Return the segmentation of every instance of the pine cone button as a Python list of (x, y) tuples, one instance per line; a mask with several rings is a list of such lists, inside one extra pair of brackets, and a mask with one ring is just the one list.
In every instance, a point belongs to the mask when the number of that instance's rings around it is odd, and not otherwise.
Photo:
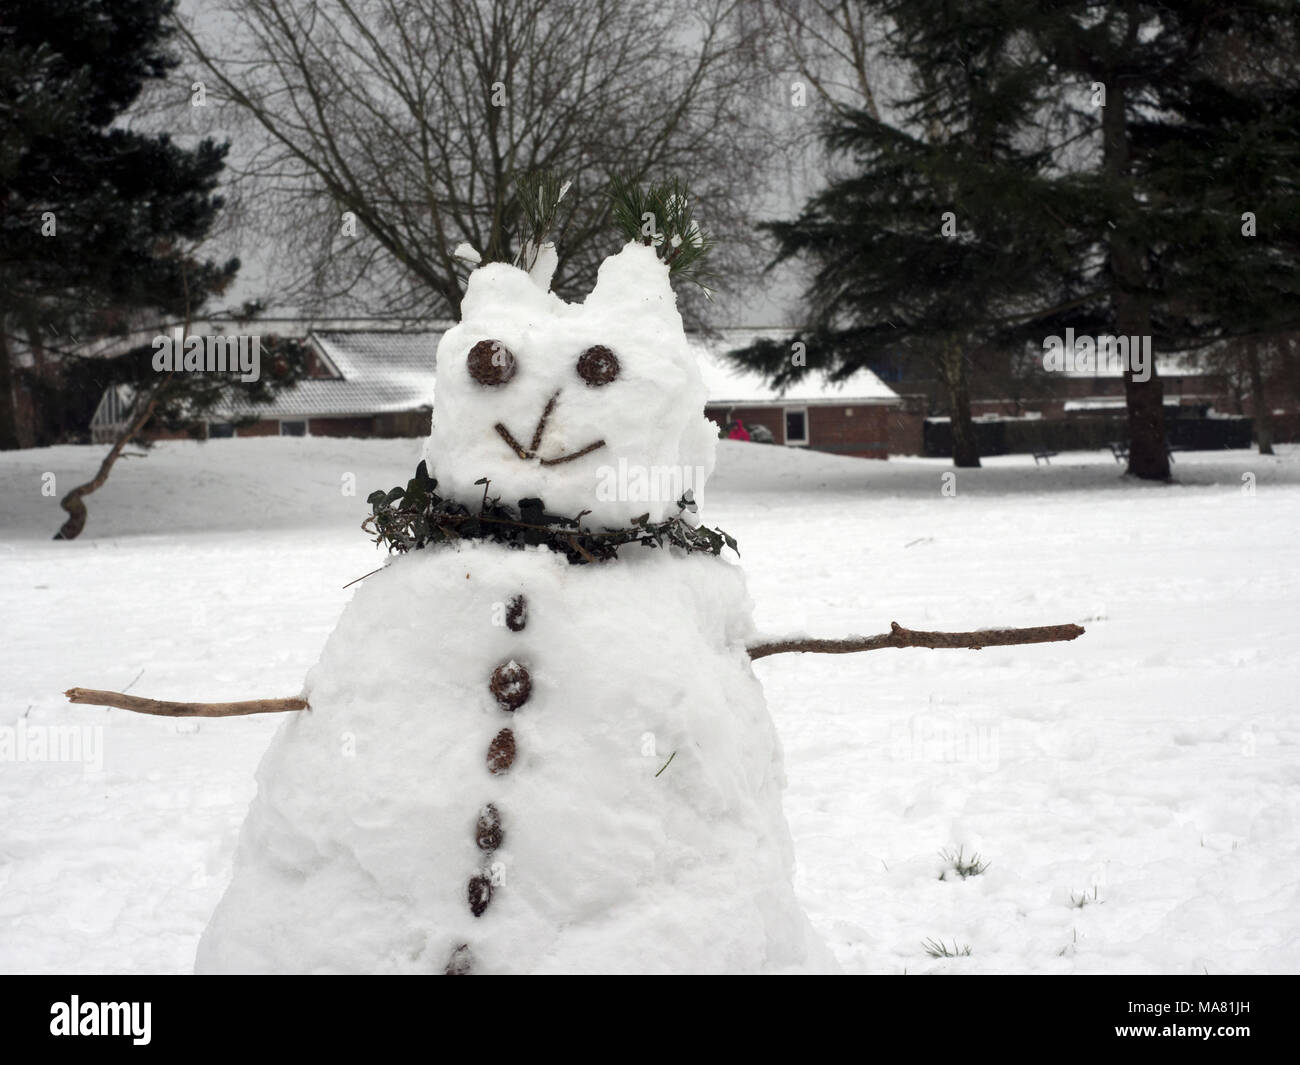
[(467, 886), (467, 899), (472, 915), (479, 918), (486, 910), (492, 899), (492, 882), (486, 875), (478, 874), (470, 879)]
[(520, 632), (525, 628), (527, 621), (527, 602), (524, 595), (520, 594), (513, 597), (508, 601), (505, 618), (505, 625), (513, 632)]
[(452, 953), (445, 970), (445, 975), (467, 975), (471, 972), (472, 960), (472, 954), (468, 944), (460, 944)]
[(507, 728), (501, 730), (494, 738), (489, 747), (487, 755), (487, 765), (490, 772), (496, 775), (504, 774), (511, 768), (516, 756), (516, 745), (512, 730)]
[(490, 853), (499, 848), (503, 842), (504, 834), (498, 809), (492, 804), (487, 804), (480, 813), (476, 828), (476, 843), (481, 850)]
[(531, 676), (526, 668), (513, 659), (497, 667), (492, 673), (490, 681), (490, 691), (502, 709), (511, 712), (515, 711), (527, 702), (531, 694)]

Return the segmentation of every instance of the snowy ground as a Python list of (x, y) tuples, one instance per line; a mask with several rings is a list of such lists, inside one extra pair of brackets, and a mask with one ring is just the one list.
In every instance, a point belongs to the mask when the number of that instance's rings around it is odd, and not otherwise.
[[(704, 515), (738, 537), (761, 629), (834, 635), (883, 631), (890, 623), (947, 629), (1082, 621), (1089, 632), (1072, 644), (964, 651), (884, 651), (854, 656), (776, 656), (755, 664), (787, 749), (787, 810), (799, 855), (798, 890), (847, 972), (1297, 972), (1300, 961), (1300, 449), (1266, 459), (1248, 452), (1179, 454), (1176, 486), (1125, 484), (1108, 454), (1063, 454), (1048, 468), (1011, 456), (956, 475), (954, 496), (942, 493), (947, 463), (906, 459), (880, 463), (726, 442)], [(148, 458), (126, 458), (90, 504), (88, 532), (71, 545), (47, 540), (63, 518), (41, 475), (54, 473), (59, 494), (94, 472), (102, 447), (0, 453), (0, 585), (4, 604), (0, 760), (0, 972), (188, 972), (199, 936), (226, 883), (236, 835), (253, 792), (252, 772), (278, 722), (272, 717), (184, 723), (65, 703), (59, 693), (73, 685), (209, 700), (296, 693), (351, 592), (341, 587), (382, 561), (359, 528), (368, 491), (407, 480), (420, 442), (267, 439), (160, 445)], [(988, 859), (983, 875), (941, 879), (943, 848)], [(82, 750), (40, 751), (53, 726), (73, 725)], [(970, 956), (935, 960), (921, 946), (927, 938), (971, 948)]]

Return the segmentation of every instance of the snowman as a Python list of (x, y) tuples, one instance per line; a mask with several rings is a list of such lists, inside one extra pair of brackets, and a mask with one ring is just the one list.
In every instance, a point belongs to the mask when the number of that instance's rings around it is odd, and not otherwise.
[[(704, 416), (705, 388), (686, 339), (666, 266), (653, 247), (633, 242), (605, 261), (585, 302), (571, 305), (549, 291), (554, 253), (544, 247), (530, 271), (504, 263), (482, 265), (469, 276), (460, 323), (443, 336), (437, 353), (435, 414), (422, 469), (441, 498), (472, 514), (504, 514), (492, 535), (448, 535), (406, 553), (360, 584), (305, 684), (310, 710), (288, 716), (258, 770), (258, 792), (241, 832), (232, 881), (201, 939), (198, 972), (391, 973), (780, 973), (834, 969), (792, 889), (793, 847), (782, 806), (782, 750), (746, 649), (755, 634), (740, 566), (714, 552), (686, 550), (714, 460), (717, 431)], [(594, 550), (601, 536), (669, 527), (681, 535), (612, 537), (620, 546)], [(561, 515), (555, 536), (523, 535)]]

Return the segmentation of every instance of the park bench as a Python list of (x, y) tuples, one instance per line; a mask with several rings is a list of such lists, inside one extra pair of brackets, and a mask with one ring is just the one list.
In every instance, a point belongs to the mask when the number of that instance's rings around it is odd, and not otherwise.
[[(1129, 455), (1129, 443), (1125, 441), (1112, 441), (1107, 444), (1117, 463), (1127, 460)], [(1171, 445), (1166, 439), (1166, 453), (1171, 462), (1175, 462), (1174, 451), (1188, 450), (1183, 445)]]

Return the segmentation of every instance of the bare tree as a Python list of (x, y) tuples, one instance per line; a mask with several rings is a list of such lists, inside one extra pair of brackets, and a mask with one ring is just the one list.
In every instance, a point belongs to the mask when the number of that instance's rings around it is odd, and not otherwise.
[(861, 5), (847, 0), (770, 0), (759, 7), (765, 29), (763, 40), (768, 59), (788, 68), (810, 87), (819, 101), (833, 109), (860, 109), (880, 120), (877, 97), (885, 71), (878, 57), (879, 28)]
[(764, 94), (763, 75), (753, 61), (756, 26), (745, 0), (672, 0), (656, 5), (627, 4), (626, 0), (226, 0), (226, 11), (180, 27), (197, 77), (218, 104), (231, 106), (243, 120), (233, 136), (244, 157), (232, 160), (265, 240), (274, 241), (300, 293), (337, 308), (349, 301), (373, 314), (433, 316), (457, 313), (465, 265), (452, 254), (463, 241), (489, 259), (510, 259), (518, 249), (513, 191), (516, 177), (538, 169), (553, 169), (574, 182), (557, 218), (557, 292), (574, 297), (587, 291), (613, 238), (604, 186), (615, 173), (646, 180), (678, 176), (691, 191), (699, 216), (727, 250), (719, 264), (733, 276), (757, 265), (751, 230), (767, 139), (755, 117)]

